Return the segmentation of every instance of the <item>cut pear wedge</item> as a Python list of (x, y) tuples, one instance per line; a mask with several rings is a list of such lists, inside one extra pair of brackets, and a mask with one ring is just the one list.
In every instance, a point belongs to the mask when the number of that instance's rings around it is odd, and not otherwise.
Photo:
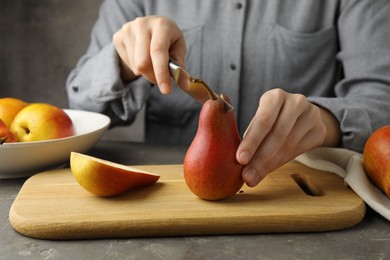
[(70, 159), (70, 166), (73, 176), (82, 187), (91, 193), (98, 196), (112, 196), (117, 195), (134, 188), (150, 185), (156, 183), (160, 177), (159, 175), (141, 170), (134, 167), (127, 166), (98, 158), (83, 154), (74, 152), (71, 152)]

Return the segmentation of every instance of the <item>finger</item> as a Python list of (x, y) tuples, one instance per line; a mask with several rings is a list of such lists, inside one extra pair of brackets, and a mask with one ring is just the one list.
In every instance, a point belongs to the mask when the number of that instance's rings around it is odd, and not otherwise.
[(302, 115), (298, 118), (294, 127), (286, 139), (285, 143), (281, 149), (286, 153), (291, 154), (295, 157), (315, 147), (322, 145), (324, 141), (326, 134), (326, 127), (320, 117), (320, 113), (319, 108), (314, 105), (310, 104), (310, 109), (301, 114)]
[(126, 82), (130, 81), (134, 79), (140, 75), (136, 75), (131, 69), (127, 48), (124, 42), (124, 39), (128, 38), (124, 36), (124, 32), (122, 29), (118, 31), (113, 35), (113, 42), (116, 50), (119, 57), (120, 69), (121, 78)]
[(278, 168), (282, 165), (292, 160), (295, 157), (291, 157), (281, 156), (277, 153), (276, 152), (275, 156), (265, 163), (260, 163), (258, 167), (256, 168), (251, 165), (248, 165), (244, 167), (242, 176), (246, 184), (250, 187), (254, 187), (259, 183), (270, 173)]
[[(308, 151), (315, 147), (319, 146), (322, 142), (323, 137), (325, 134), (326, 129), (323, 127), (316, 124), (315, 127), (313, 127), (303, 123), (304, 124), (296, 124), (296, 125), (287, 140), (291, 140), (290, 142), (286, 142), (272, 157), (272, 158), (264, 168), (268, 169), (269, 172), (265, 174), (265, 175), (276, 169), (286, 163), (292, 160), (303, 153)], [(307, 116), (304, 120), (308, 119)]]
[(125, 46), (122, 40), (121, 33), (121, 31), (117, 31), (113, 36), (113, 42), (116, 50), (118, 54), (118, 55), (124, 64), (125, 63), (128, 67), (129, 65), (128, 59)]
[(286, 138), (291, 138), (291, 133), (293, 130), (293, 128), (299, 128), (299, 130), (294, 130), (296, 134), (303, 131), (303, 135), (307, 130), (302, 129), (305, 127), (310, 127), (314, 124), (310, 120), (306, 123), (297, 122), (299, 117), (300, 118), (306, 119), (305, 112), (306, 110), (310, 110), (310, 104), (303, 95), (297, 94), (287, 94), (277, 118), (275, 122), (273, 127), (260, 147), (256, 150), (256, 156), (261, 157), (261, 161), (268, 161), (271, 156), (282, 146), (286, 146), (286, 142), (291, 142)]
[(253, 157), (251, 161), (243, 170), (243, 179), (248, 185), (252, 187), (258, 184), (267, 174), (301, 154), (313, 148), (322, 144), (326, 134), (326, 127), (318, 117), (319, 112), (315, 109), (311, 109), (301, 114), (296, 121), (293, 128), (285, 139), (284, 143), (271, 153), (272, 154), (260, 150), (266, 146), (270, 139), (266, 138), (261, 146)]
[(288, 148), (281, 146), (279, 150), (277, 150), (272, 154), (268, 154), (265, 156), (261, 151), (257, 151), (250, 162), (244, 168), (242, 172), (242, 177), (246, 183), (250, 187), (254, 187), (271, 172), (279, 167), (285, 163), (296, 157), (295, 155), (295, 151), (292, 153), (286, 150)]
[[(160, 91), (164, 94), (168, 94), (171, 90), (171, 82), (170, 75), (168, 67), (169, 57), (169, 50), (175, 36), (171, 26), (165, 22), (161, 22), (159, 19), (155, 22), (158, 23), (153, 29), (151, 42), (150, 47), (150, 53), (153, 66), (154, 73), (156, 78), (157, 84), (160, 88)], [(169, 38), (167, 40), (167, 34)]]
[(321, 146), (324, 142), (326, 135), (327, 130), (325, 125), (320, 117), (320, 112), (319, 108), (314, 105), (311, 105), (311, 109), (303, 114), (299, 117), (295, 126), (291, 133), (287, 139), (286, 146), (285, 144), (286, 150), (283, 146), (283, 151), (289, 151), (295, 157), (315, 147)]
[(305, 148), (299, 152), (295, 157), (314, 148), (322, 145), (324, 141), (324, 138), (326, 134), (326, 130), (325, 126), (319, 126), (312, 129), (303, 136), (299, 143), (299, 147)]
[[(256, 152), (253, 158), (257, 158), (253, 162), (248, 163), (255, 168), (263, 168), (268, 169), (269, 172), (272, 167), (272, 163), (276, 163), (283, 160), (278, 160), (278, 158), (293, 158), (305, 151), (313, 147), (312, 145), (308, 146), (304, 146), (302, 142), (303, 138), (315, 127), (315, 122), (314, 124), (310, 117), (303, 114), (295, 120), (295, 123), (287, 135), (279, 142), (278, 142), (270, 135), (264, 140), (263, 144)], [(256, 165), (256, 162), (262, 162), (262, 165)], [(314, 143), (315, 140), (310, 140), (309, 141)]]
[(135, 75), (145, 77), (149, 82), (156, 83), (152, 69), (152, 64), (150, 58), (149, 50), (150, 44), (150, 34), (149, 23), (148, 18), (136, 18), (136, 19), (122, 26), (122, 40), (125, 46), (127, 59), (128, 59), (129, 67)]
[(237, 150), (236, 156), (237, 160), (240, 164), (245, 165), (249, 162), (256, 151), (264, 139), (268, 134), (271, 130), (273, 126), (282, 107), (284, 101), (284, 97), (277, 95), (275, 96), (271, 93), (267, 92), (260, 98), (259, 105), (255, 115), (252, 120)]

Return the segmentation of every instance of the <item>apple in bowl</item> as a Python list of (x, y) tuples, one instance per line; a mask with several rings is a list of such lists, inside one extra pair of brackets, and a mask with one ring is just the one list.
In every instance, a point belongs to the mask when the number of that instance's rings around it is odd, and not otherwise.
[(19, 112), (21, 110), (27, 106), (28, 106), (28, 103), (20, 99), (15, 98), (11, 97), (3, 97), (5, 98), (0, 98), (0, 118), (9, 129), (10, 127), (12, 122), (16, 116)]
[(0, 144), (2, 144), (6, 142), (15, 142), (15, 138), (11, 131), (9, 129), (3, 121), (3, 120), (0, 119)]
[(45, 103), (33, 103), (20, 110), (15, 117), (12, 122), (10, 129), (18, 142), (25, 142), (38, 141), (62, 138), (71, 136), (75, 134), (75, 130), (71, 119), (61, 108)]

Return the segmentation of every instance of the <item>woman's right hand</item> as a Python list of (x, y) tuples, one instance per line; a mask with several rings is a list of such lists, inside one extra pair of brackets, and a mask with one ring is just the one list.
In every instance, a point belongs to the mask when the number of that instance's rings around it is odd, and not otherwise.
[(113, 42), (120, 58), (121, 76), (124, 81), (130, 81), (138, 77), (142, 76), (151, 82), (158, 85), (162, 94), (167, 94), (171, 91), (172, 85), (168, 65), (170, 57), (184, 67), (184, 59), (186, 52), (186, 47), (182, 32), (178, 27), (175, 22), (168, 18), (160, 16), (148, 16), (144, 17), (140, 17), (123, 25), (121, 29), (114, 34), (113, 38)]

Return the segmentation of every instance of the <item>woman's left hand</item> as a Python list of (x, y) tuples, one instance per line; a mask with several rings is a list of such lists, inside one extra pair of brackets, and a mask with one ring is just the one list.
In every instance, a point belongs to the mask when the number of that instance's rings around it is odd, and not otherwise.
[(339, 143), (340, 133), (338, 121), (327, 111), (311, 103), (302, 94), (291, 94), (279, 89), (274, 89), (265, 93), (260, 99), (257, 111), (244, 135), (243, 139), (237, 150), (236, 157), (240, 164), (245, 165), (243, 169), (242, 176), (247, 185), (251, 187), (255, 186), (269, 173), (303, 153), (315, 147), (323, 145), (335, 145)]

